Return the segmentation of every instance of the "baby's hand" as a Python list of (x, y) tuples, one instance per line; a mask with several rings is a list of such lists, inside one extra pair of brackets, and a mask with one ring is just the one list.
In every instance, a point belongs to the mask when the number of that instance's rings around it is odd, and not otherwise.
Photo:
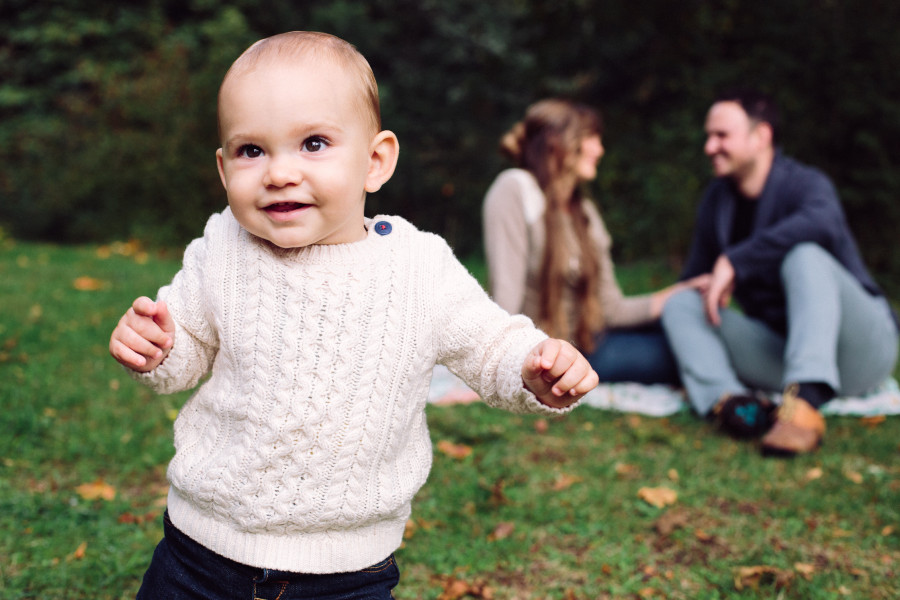
[(557, 339), (547, 339), (536, 346), (526, 358), (522, 368), (522, 376), (524, 384), (543, 404), (555, 408), (564, 408), (575, 402), (599, 383), (598, 375), (579, 351), (568, 342)]
[(168, 354), (174, 342), (175, 324), (164, 301), (154, 302), (146, 297), (141, 297), (134, 301), (132, 306), (119, 321), (111, 336), (109, 349), (112, 356), (124, 366), (140, 372), (149, 372), (156, 368)]

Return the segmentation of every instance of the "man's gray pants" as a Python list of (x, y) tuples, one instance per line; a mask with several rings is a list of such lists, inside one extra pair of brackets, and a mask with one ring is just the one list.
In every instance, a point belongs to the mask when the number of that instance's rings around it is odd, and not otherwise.
[(717, 328), (707, 321), (701, 295), (694, 290), (683, 291), (670, 298), (664, 307), (662, 323), (676, 359), (689, 400), (698, 414), (705, 415), (724, 394), (760, 390), (768, 392), (780, 391), (791, 382), (825, 382), (840, 395), (850, 396), (865, 393), (884, 381), (893, 371), (898, 355), (898, 333), (886, 298), (870, 295), (849, 272), (826, 251), (816, 244), (806, 243), (795, 246), (782, 263), (781, 278), (786, 297), (788, 330), (786, 338), (759, 321), (727, 308), (721, 310), (721, 325)]

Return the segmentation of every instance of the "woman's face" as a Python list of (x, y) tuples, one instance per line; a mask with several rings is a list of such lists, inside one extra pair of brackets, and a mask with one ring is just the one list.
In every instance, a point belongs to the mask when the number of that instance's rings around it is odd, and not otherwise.
[(593, 134), (582, 139), (575, 167), (576, 174), (581, 181), (589, 181), (595, 179), (597, 175), (597, 166), (604, 153), (604, 148), (599, 134)]

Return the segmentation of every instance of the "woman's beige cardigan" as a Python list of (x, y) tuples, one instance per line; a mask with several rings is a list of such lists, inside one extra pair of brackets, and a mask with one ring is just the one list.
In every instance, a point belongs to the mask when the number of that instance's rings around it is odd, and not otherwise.
[[(539, 324), (539, 273), (544, 251), (545, 232), (543, 216), (546, 204), (544, 195), (533, 175), (524, 169), (508, 169), (499, 174), (487, 192), (483, 208), (484, 240), (490, 280), (490, 292), (496, 302), (508, 312), (525, 314)], [(601, 278), (598, 292), (607, 328), (638, 326), (652, 322), (650, 294), (626, 297), (617, 283), (610, 252), (612, 240), (594, 204), (586, 199), (582, 204), (589, 219), (590, 233), (600, 254)], [(569, 220), (564, 220), (566, 231), (564, 235), (573, 256), (573, 271), (577, 271), (578, 246)], [(574, 301), (574, 289), (570, 285), (564, 294), (564, 302), (571, 306)], [(576, 321), (573, 309), (569, 310), (571, 331)]]

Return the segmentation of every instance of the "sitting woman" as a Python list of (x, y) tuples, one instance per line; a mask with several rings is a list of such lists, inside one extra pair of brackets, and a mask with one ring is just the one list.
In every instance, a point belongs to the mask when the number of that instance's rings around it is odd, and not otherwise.
[(596, 177), (599, 160), (603, 156), (601, 115), (588, 107), (553, 98), (531, 105), (526, 114), (501, 140), (501, 151), (518, 165), (499, 174), (487, 192), (483, 209), (485, 243), (491, 294), (496, 302), (510, 313), (522, 313), (530, 317), (550, 335), (570, 340), (586, 355), (602, 381), (679, 384), (676, 365), (658, 320), (665, 302), (674, 292), (689, 286), (698, 287), (703, 281), (682, 282), (650, 294), (625, 297), (616, 280), (610, 252), (611, 238), (595, 205), (585, 196), (584, 185)]

